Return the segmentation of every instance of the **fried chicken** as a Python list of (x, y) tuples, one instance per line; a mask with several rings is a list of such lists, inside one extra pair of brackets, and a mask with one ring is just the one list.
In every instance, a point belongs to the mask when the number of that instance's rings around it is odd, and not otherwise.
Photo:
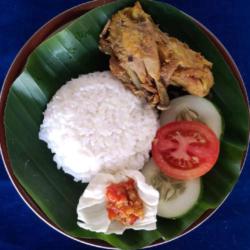
[(118, 78), (136, 95), (144, 97), (153, 107), (157, 106), (160, 110), (167, 107), (169, 100), (167, 93), (167, 87), (172, 84), (180, 87), (192, 94), (200, 96), (204, 96), (208, 94), (210, 89), (213, 85), (213, 76), (211, 72), (212, 63), (208, 61), (199, 53), (192, 50), (184, 43), (173, 37), (171, 37), (161, 31), (148, 14), (144, 12), (138, 1), (133, 7), (129, 7), (117, 12), (105, 26), (100, 36), (100, 49), (105, 53), (111, 55), (110, 62), (110, 71)]

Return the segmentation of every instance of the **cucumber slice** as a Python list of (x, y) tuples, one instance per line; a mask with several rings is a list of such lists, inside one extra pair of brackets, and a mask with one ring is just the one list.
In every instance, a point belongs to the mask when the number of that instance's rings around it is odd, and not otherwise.
[(206, 99), (201, 97), (191, 95), (188, 95), (173, 99), (170, 103), (168, 110), (162, 112), (160, 118), (160, 124), (163, 125), (176, 120), (198, 120), (206, 124), (210, 128), (211, 128), (219, 139), (221, 135), (223, 130), (223, 125), (222, 118), (220, 114), (216, 108), (213, 103)]
[(144, 175), (147, 183), (151, 185), (160, 192), (160, 199), (159, 201), (157, 215), (166, 218), (175, 218), (180, 217), (187, 213), (195, 205), (199, 198), (201, 191), (201, 178), (193, 179), (194, 180), (185, 181), (175, 180), (171, 178), (164, 175), (155, 164), (152, 157), (149, 162), (146, 164), (142, 170), (142, 172)]

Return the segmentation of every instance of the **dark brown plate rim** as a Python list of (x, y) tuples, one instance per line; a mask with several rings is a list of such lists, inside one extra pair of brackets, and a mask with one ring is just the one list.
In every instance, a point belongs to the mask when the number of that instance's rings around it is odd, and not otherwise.
[[(48, 225), (60, 233), (74, 240), (91, 246), (109, 249), (115, 249), (103, 240), (83, 239), (71, 236), (67, 234), (50, 220), (44, 213), (27, 193), (18, 181), (13, 172), (8, 154), (5, 135), (4, 122), (4, 111), (9, 90), (12, 84), (22, 70), (30, 54), (37, 46), (54, 32), (67, 23), (82, 15), (93, 8), (115, 1), (113, 0), (95, 0), (78, 5), (59, 14), (46, 23), (37, 31), (30, 38), (21, 49), (15, 58), (8, 71), (3, 84), (1, 92), (0, 107), (0, 135), (1, 153), (6, 171), (13, 185), (20, 196), (29, 208), (43, 221)], [(249, 103), (246, 89), (241, 75), (233, 59), (227, 50), (215, 35), (202, 24), (192, 17), (183, 12), (183, 14), (193, 20), (217, 48), (224, 58), (240, 85), (241, 91), (247, 107)], [(159, 240), (144, 248), (158, 246), (182, 237), (196, 228), (206, 221), (224, 202), (230, 194), (230, 191), (228, 194), (217, 208), (208, 210), (186, 230), (180, 235), (168, 241)], [(245, 162), (248, 149), (248, 147), (242, 159), (241, 166), (241, 172)], [(248, 145), (249, 143), (249, 137), (248, 139)]]

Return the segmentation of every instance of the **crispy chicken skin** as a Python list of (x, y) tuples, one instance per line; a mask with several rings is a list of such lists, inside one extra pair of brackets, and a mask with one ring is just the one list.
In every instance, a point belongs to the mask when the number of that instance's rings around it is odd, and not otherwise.
[(170, 85), (180, 86), (191, 94), (200, 96), (204, 96), (208, 94), (210, 89), (213, 85), (213, 76), (211, 72), (212, 63), (208, 61), (199, 53), (192, 50), (184, 43), (173, 37), (168, 36), (166, 33), (161, 32), (157, 25), (155, 25), (151, 17), (144, 12), (139, 2), (135, 3), (134, 7), (129, 7), (117, 12), (105, 26), (100, 36), (100, 49), (105, 53), (111, 55), (110, 62), (110, 71), (117, 77), (136, 95), (144, 97), (153, 107), (157, 107), (162, 110), (167, 107), (169, 101), (167, 93), (167, 86)]

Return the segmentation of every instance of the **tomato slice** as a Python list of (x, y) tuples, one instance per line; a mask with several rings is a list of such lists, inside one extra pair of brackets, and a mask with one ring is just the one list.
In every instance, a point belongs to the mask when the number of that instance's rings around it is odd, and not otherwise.
[(152, 155), (156, 164), (166, 175), (176, 179), (185, 180), (196, 178), (206, 174), (215, 164), (219, 155), (220, 143), (213, 131), (204, 124), (196, 121), (175, 121), (177, 122), (172, 122), (165, 125), (158, 130), (155, 138), (152, 144)]

